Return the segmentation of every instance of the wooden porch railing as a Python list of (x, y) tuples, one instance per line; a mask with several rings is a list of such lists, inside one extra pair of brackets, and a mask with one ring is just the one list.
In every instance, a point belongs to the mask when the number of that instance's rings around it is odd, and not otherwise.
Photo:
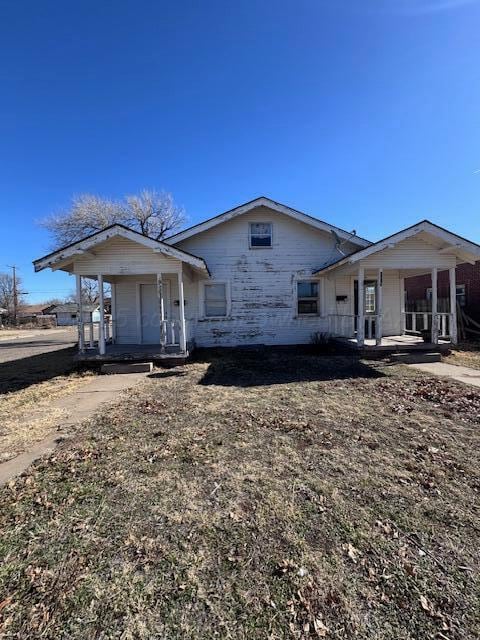
[[(87, 348), (96, 348), (98, 344), (100, 329), (100, 321), (92, 321), (88, 322), (82, 322), (78, 324), (79, 344), (80, 350)], [(113, 327), (114, 323), (111, 319), (106, 319), (104, 323), (104, 333), (106, 343), (111, 342), (114, 331)]]
[[(350, 314), (333, 314), (329, 316), (329, 332), (333, 335), (344, 337), (354, 337), (357, 329), (359, 316)], [(375, 339), (377, 331), (378, 323), (380, 316), (375, 314), (364, 314), (365, 330), (365, 339)]]
[(435, 331), (441, 338), (450, 338), (454, 319), (451, 313), (442, 312), (434, 314), (422, 311), (423, 312), (403, 312), (403, 326), (405, 331), (415, 333), (419, 333), (423, 331), (431, 331), (433, 336)]
[[(97, 349), (99, 345), (100, 321), (80, 322), (78, 326), (79, 342), (79, 350)], [(166, 347), (180, 346), (181, 342), (181, 323), (177, 320), (162, 320), (160, 324), (159, 338), (158, 343)], [(109, 319), (104, 322), (104, 334), (106, 343), (115, 343), (115, 321)], [(188, 338), (188, 327), (187, 329), (187, 340)]]

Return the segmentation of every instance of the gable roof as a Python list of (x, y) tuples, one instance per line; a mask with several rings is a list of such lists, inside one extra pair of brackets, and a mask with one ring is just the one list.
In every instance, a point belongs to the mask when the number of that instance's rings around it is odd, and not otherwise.
[(266, 197), (262, 196), (204, 221), (165, 239), (170, 244), (175, 244), (197, 234), (201, 233), (261, 206), (264, 206), (276, 212), (281, 213), (306, 224), (319, 230), (330, 232), (335, 232), (341, 239), (350, 241), (354, 244), (364, 247), (370, 245), (370, 241), (325, 222)]
[(437, 238), (444, 246), (439, 248), (442, 252), (454, 254), (463, 262), (474, 262), (480, 259), (480, 245), (476, 244), (425, 219), (422, 221), (384, 238), (370, 245), (317, 270), (313, 273), (320, 274), (325, 273), (345, 264), (352, 264), (393, 246), (404, 240), (423, 232)]
[(68, 259), (77, 257), (83, 254), (88, 254), (88, 251), (98, 245), (114, 237), (122, 237), (142, 245), (155, 251), (180, 260), (199, 270), (209, 274), (208, 269), (203, 259), (169, 245), (164, 242), (150, 238), (121, 224), (117, 223), (48, 254), (38, 259), (33, 262), (34, 268), (36, 272), (63, 262)]

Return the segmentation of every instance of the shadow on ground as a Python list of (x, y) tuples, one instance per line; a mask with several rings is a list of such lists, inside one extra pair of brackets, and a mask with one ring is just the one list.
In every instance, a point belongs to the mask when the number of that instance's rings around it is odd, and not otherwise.
[(67, 347), (69, 348), (54, 350), (49, 352), (9, 361), (0, 364), (0, 394), (16, 391), (47, 380), (57, 376), (69, 373), (76, 368), (73, 358), (75, 351), (75, 347)]
[(220, 350), (199, 352), (196, 356), (196, 361), (208, 362), (209, 366), (199, 384), (204, 385), (232, 386), (243, 387), (284, 384), (306, 381), (318, 381), (341, 380), (356, 378), (375, 378), (384, 377), (383, 373), (376, 368), (361, 361), (358, 356), (352, 354), (340, 355), (320, 355), (306, 351), (285, 350), (274, 348), (250, 350), (233, 349), (221, 352)]

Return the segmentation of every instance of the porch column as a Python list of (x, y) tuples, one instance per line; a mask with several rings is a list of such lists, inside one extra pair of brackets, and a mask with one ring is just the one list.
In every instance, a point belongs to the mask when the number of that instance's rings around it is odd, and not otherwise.
[(450, 339), (452, 344), (457, 344), (458, 340), (457, 329), (457, 313), (456, 290), (456, 268), (452, 266), (449, 270), (449, 280), (450, 302)]
[(364, 283), (365, 271), (363, 266), (360, 266), (358, 272), (358, 306), (357, 329), (357, 346), (364, 346), (365, 330), (364, 302)]
[(99, 274), (97, 278), (99, 293), (99, 308), (100, 312), (99, 333), (98, 343), (99, 345), (99, 354), (103, 356), (106, 352), (105, 335), (105, 324), (104, 301), (103, 278), (103, 274)]
[(76, 291), (77, 307), (78, 311), (77, 318), (78, 342), (79, 352), (82, 353), (85, 351), (84, 340), (83, 315), (82, 287), (82, 276), (76, 273)]
[(399, 281), (400, 291), (400, 312), (401, 316), (400, 321), (400, 335), (404, 335), (406, 331), (406, 318), (405, 309), (406, 305), (405, 296), (405, 280), (402, 276)]
[(437, 290), (438, 271), (437, 267), (433, 267), (431, 272), (432, 286), (432, 332), (431, 330), (432, 342), (434, 344), (438, 344), (438, 319), (437, 312), (438, 314), (437, 303), (438, 299)]
[(164, 325), (165, 316), (164, 303), (163, 285), (162, 278), (162, 274), (158, 272), (157, 277), (157, 296), (159, 309), (160, 327), (160, 336), (161, 352), (165, 352), (166, 338), (167, 333)]
[(376, 345), (380, 346), (382, 341), (383, 319), (383, 269), (379, 267), (377, 277), (377, 285), (376, 316)]
[(111, 307), (112, 329), (112, 342), (115, 343), (117, 335), (117, 327), (116, 322), (117, 318), (116, 297), (116, 283), (111, 283)]
[(178, 281), (179, 303), (180, 327), (181, 327), (180, 340), (180, 348), (182, 352), (186, 352), (186, 327), (185, 318), (184, 297), (183, 274), (181, 270), (178, 274)]

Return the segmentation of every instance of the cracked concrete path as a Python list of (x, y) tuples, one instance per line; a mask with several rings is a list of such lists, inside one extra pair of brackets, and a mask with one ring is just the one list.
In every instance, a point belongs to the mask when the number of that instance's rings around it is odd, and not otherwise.
[(77, 425), (92, 416), (101, 405), (118, 399), (122, 391), (130, 388), (146, 378), (147, 374), (141, 373), (131, 374), (103, 375), (96, 376), (90, 383), (79, 387), (67, 395), (52, 401), (51, 407), (63, 409), (67, 413), (62, 418), (62, 428), (51, 433), (43, 440), (36, 443), (32, 448), (12, 459), (0, 464), (0, 486), (4, 484), (27, 469), (32, 462), (53, 450), (58, 443), (68, 437), (68, 428)]
[(480, 370), (475, 369), (464, 366), (448, 364), (443, 362), (433, 362), (431, 363), (422, 363), (406, 365), (408, 366), (430, 374), (450, 378), (469, 385), (480, 387)]

